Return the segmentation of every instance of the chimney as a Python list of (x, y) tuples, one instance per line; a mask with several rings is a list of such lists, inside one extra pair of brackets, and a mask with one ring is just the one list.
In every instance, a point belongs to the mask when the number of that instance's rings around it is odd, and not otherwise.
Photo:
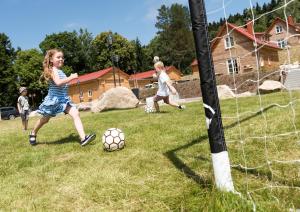
[(288, 18), (288, 24), (293, 25), (295, 24), (294, 19), (292, 15), (289, 15)]
[(247, 20), (246, 28), (248, 33), (252, 35), (254, 35), (253, 23), (254, 22), (250, 19)]

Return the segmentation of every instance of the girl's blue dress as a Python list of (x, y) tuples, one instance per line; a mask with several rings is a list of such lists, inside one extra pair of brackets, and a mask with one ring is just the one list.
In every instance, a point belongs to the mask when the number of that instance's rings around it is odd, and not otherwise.
[[(39, 113), (43, 115), (44, 116), (49, 116), (53, 117), (57, 115), (59, 113), (61, 113), (65, 111), (68, 105), (71, 106), (75, 106), (68, 95), (68, 85), (66, 84), (61, 86), (57, 86), (53, 81), (54, 80), (50, 80), (49, 83), (48, 95), (44, 98), (44, 100), (37, 111)], [(62, 79), (67, 78), (65, 74), (62, 70), (58, 70), (58, 74), (60, 79)]]

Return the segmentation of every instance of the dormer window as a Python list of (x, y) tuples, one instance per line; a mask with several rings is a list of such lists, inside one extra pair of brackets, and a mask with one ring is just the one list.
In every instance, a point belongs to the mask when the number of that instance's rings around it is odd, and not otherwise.
[(278, 25), (276, 25), (275, 31), (276, 29), (276, 34), (282, 33), (283, 29), (282, 26)]
[(225, 49), (228, 49), (233, 47), (234, 45), (234, 38), (232, 36), (229, 36), (225, 37)]

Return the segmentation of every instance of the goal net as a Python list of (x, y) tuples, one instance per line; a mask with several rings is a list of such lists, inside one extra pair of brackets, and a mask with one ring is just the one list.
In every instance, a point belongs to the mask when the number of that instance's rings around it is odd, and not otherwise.
[(230, 159), (235, 190), (240, 193), (242, 198), (251, 202), (255, 211), (261, 205), (293, 211), (300, 208), (300, 136), (299, 132), (300, 124), (300, 65), (300, 3), (296, 0), (277, 0), (267, 1), (263, 4), (253, 0), (245, 0), (248, 5), (244, 12), (248, 16), (235, 15), (230, 12), (233, 6), (238, 1), (228, 0), (219, 0), (216, 8), (207, 8), (207, 15), (210, 22), (209, 29), (213, 29), (213, 20), (222, 13), (221, 23), (217, 30), (211, 34), (211, 48), (217, 81), (228, 85), (235, 95), (233, 99), (220, 101), (226, 141)]

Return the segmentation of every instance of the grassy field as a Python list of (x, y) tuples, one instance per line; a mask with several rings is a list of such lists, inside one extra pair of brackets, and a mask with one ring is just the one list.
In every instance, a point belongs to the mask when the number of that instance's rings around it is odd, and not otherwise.
[[(189, 103), (185, 111), (179, 111), (169, 107), (163, 107), (161, 114), (145, 114), (142, 108), (130, 110), (112, 111), (96, 114), (88, 112), (80, 113), (87, 132), (97, 132), (97, 140), (84, 148), (78, 144), (79, 139), (73, 126), (72, 121), (68, 116), (59, 116), (51, 120), (39, 133), (37, 146), (31, 147), (28, 142), (28, 132), (22, 132), (20, 119), (0, 122), (0, 210), (9, 211), (13, 210), (30, 211), (170, 211), (251, 211), (255, 208), (259, 211), (285, 211), (300, 208), (300, 139), (297, 133), (300, 126), (300, 93), (277, 93), (262, 96), (260, 101), (259, 96), (221, 101), (223, 120), (229, 154), (232, 166), (232, 175), (235, 188), (241, 195), (220, 192), (215, 188), (208, 140), (203, 111), (201, 102)], [(120, 151), (110, 153), (102, 150), (101, 137), (105, 130), (112, 127), (117, 127), (123, 130), (126, 136), (126, 148)], [(30, 129), (37, 119), (34, 118), (30, 120)], [(276, 103), (287, 107), (276, 107)], [(241, 116), (236, 117), (237, 111)]]

